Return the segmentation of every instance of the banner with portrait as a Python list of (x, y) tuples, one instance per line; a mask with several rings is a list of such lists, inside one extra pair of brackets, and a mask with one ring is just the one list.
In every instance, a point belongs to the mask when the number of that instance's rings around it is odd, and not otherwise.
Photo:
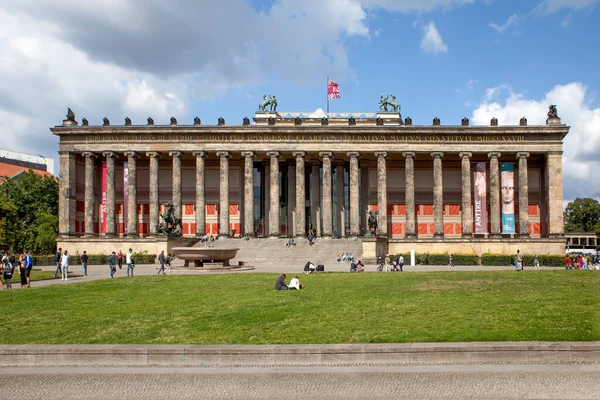
[(487, 224), (487, 178), (486, 169), (487, 163), (483, 162), (477, 162), (474, 174), (474, 213), (473, 217), (474, 225), (474, 234), (484, 234), (488, 233)]
[(106, 161), (102, 161), (102, 193), (101, 226), (101, 233), (105, 235), (107, 226), (107, 168)]
[(502, 211), (502, 234), (515, 234), (515, 223), (514, 200), (514, 164), (500, 164), (501, 178), (501, 189)]

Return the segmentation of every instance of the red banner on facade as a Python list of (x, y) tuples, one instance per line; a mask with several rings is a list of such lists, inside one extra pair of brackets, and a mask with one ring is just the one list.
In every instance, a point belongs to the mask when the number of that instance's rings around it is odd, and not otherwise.
[(487, 226), (487, 189), (486, 162), (478, 162), (476, 166), (474, 174), (474, 234), (484, 234), (488, 233)]
[(339, 88), (339, 84), (330, 80), (328, 82), (328, 100), (336, 99), (340, 98)]
[(128, 232), (127, 225), (128, 227), (128, 193), (129, 195), (128, 186), (128, 163), (124, 161), (123, 178), (123, 231), (126, 235)]
[(101, 224), (101, 233), (104, 234), (106, 233), (107, 223), (106, 218), (107, 220), (107, 170), (106, 161), (102, 161), (102, 201)]

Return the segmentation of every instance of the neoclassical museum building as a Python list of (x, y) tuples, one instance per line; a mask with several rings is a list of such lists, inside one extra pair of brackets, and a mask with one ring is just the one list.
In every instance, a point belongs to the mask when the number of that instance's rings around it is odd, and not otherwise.
[(490, 120), (490, 126), (471, 126), (466, 118), (456, 125), (443, 125), (437, 117), (431, 125), (416, 126), (396, 112), (340, 114), (318, 117), (295, 113), (257, 112), (252, 122), (245, 117), (240, 125), (227, 124), (221, 117), (216, 124), (204, 124), (196, 117), (191, 125), (181, 125), (173, 117), (168, 125), (156, 125), (150, 117), (145, 125), (133, 125), (128, 117), (123, 124), (90, 125), (84, 118), (79, 124), (71, 110), (63, 124), (50, 129), (60, 140), (60, 204), (58, 245), (73, 252), (108, 253), (118, 248), (155, 253), (166, 248), (166, 238), (156, 230), (167, 203), (172, 203), (176, 217), (181, 218), (181, 235), (192, 238), (207, 235), (270, 238), (305, 237), (312, 228), (318, 237), (358, 237), (367, 255), (380, 245), (389, 253), (413, 249), (420, 252), (483, 254), (488, 253), (511, 253), (564, 254), (563, 226), (562, 143), (569, 130), (551, 108), (546, 125), (530, 126), (524, 117), (519, 121)]

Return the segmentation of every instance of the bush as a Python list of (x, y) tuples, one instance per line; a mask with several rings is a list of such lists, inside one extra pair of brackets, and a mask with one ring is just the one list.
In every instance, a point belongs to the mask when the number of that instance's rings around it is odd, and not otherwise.
[(459, 265), (463, 266), (467, 265), (471, 266), (480, 264), (479, 257), (478, 255), (474, 254), (454, 254), (454, 261), (455, 265)]
[(482, 254), (481, 265), (486, 266), (506, 266), (513, 265), (513, 255), (488, 254)]
[[(41, 255), (32, 257), (34, 266), (46, 266), (55, 265), (54, 255)], [(108, 265), (109, 255), (99, 254), (88, 254), (88, 265)], [(142, 253), (135, 254), (134, 252), (133, 257), (136, 264), (154, 264), (156, 256), (151, 254)], [(77, 254), (70, 254), (69, 265), (81, 265), (80, 258), (80, 254), (76, 253)], [(125, 256), (122, 260), (125, 261)]]

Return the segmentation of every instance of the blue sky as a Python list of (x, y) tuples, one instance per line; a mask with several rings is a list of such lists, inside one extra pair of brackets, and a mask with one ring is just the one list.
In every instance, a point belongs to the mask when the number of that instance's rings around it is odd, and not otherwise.
[(556, 103), (563, 122), (573, 127), (564, 144), (565, 201), (578, 197), (600, 197), (600, 79), (597, 72), (600, 58), (599, 0), (270, 0), (214, 0), (210, 1), (178, 0), (167, 4), (158, 0), (89, 0), (75, 3), (67, 0), (4, 0), (0, 6), (0, 129), (4, 149), (56, 157), (57, 141), (47, 129), (63, 120), (67, 106), (97, 125), (105, 115), (114, 124), (122, 124), (126, 115), (136, 124), (144, 124), (147, 116), (152, 116), (158, 124), (166, 124), (172, 114), (184, 125), (198, 115), (205, 124), (215, 124), (220, 115), (230, 124), (240, 124), (243, 117), (253, 115), (263, 94), (277, 94), (280, 110), (310, 112), (326, 106), (326, 76), (340, 84), (341, 99), (330, 102), (332, 112), (375, 112), (380, 94), (394, 94), (401, 105), (403, 117), (410, 116), (415, 124), (429, 125), (436, 115), (445, 124), (459, 124), (462, 117), (469, 117), (474, 124), (489, 124), (490, 117), (497, 117), (500, 124), (516, 124), (522, 115), (532, 123), (544, 123), (548, 104)]

